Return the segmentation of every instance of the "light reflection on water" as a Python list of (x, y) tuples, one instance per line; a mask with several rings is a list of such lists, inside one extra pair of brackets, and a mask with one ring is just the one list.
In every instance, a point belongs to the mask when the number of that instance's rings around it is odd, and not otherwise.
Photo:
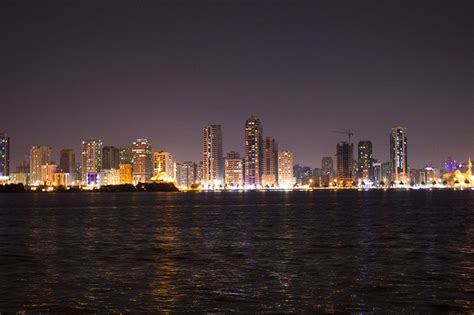
[(472, 191), (452, 191), (366, 192), (339, 191), (332, 192), (203, 193), (156, 194), (152, 193), (0, 194), (0, 311), (15, 312), (21, 310), (66, 312), (74, 311), (97, 312), (126, 312), (187, 311), (202, 312), (245, 311), (249, 312), (334, 311), (467, 311), (473, 309), (474, 272), (474, 200)]

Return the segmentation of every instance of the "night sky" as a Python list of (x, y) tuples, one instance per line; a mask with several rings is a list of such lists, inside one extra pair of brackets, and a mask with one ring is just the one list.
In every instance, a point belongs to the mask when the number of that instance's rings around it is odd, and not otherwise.
[(437, 165), (448, 156), (463, 160), (474, 154), (473, 115), (474, 34), (472, 1), (446, 1), (442, 2), (392, 1), (184, 1), (5, 1), (0, 2), (1, 45), (0, 72), (0, 129), (11, 135), (12, 165), (18, 165), (33, 144), (52, 145), (54, 161), (59, 162), (58, 153), (61, 148), (76, 148), (76, 159), (80, 160), (80, 145), (83, 138), (100, 137), (105, 145), (124, 146), (139, 138), (149, 138), (155, 150), (166, 150), (173, 153), (177, 161), (200, 161), (202, 128), (207, 124), (222, 124), (225, 151), (236, 150), (243, 154), (243, 124), (252, 113), (261, 119), (265, 136), (276, 137), (280, 149), (294, 150), (296, 163), (318, 167), (322, 156), (335, 155), (337, 141), (346, 140), (344, 135), (331, 132), (337, 129), (353, 129), (356, 140), (372, 140), (376, 159), (388, 161), (390, 128), (396, 124), (408, 127), (409, 167), (420, 167), (431, 163)]

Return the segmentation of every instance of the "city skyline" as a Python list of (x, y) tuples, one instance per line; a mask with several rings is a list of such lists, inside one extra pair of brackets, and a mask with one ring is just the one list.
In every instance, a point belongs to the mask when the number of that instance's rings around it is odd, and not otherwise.
[(198, 6), (167, 2), (145, 2), (138, 8), (116, 1), (113, 6), (84, 3), (6, 1), (0, 4), (2, 26), (10, 31), (3, 44), (5, 57), (0, 62), (2, 69), (0, 104), (4, 118), (0, 129), (11, 137), (11, 170), (20, 164), (32, 144), (52, 146), (54, 159), (61, 148), (72, 148), (79, 158), (82, 139), (99, 138), (106, 144), (119, 147), (139, 138), (147, 138), (156, 148), (173, 153), (177, 161), (199, 160), (201, 141), (199, 131), (205, 125), (220, 124), (225, 138), (223, 152), (235, 151), (244, 154), (241, 138), (241, 125), (250, 114), (261, 118), (266, 132), (295, 154), (295, 163), (317, 167), (323, 156), (334, 155), (334, 144), (345, 139), (331, 130), (348, 129), (355, 131), (354, 140), (371, 140), (375, 156), (380, 162), (389, 160), (388, 132), (391, 127), (401, 124), (410, 131), (410, 166), (439, 165), (449, 155), (465, 161), (472, 152), (472, 47), (472, 20), (462, 4), (412, 3), (402, 7), (394, 3), (374, 3), (318, 4), (303, 0), (297, 5), (283, 1), (271, 4), (263, 2), (233, 3), (203, 2)]
[[(11, 151), (11, 141), (9, 133), (3, 132), (2, 134), (8, 137), (9, 168), (11, 172), (17, 168), (22, 166), (25, 162), (29, 163), (31, 154), (31, 148), (36, 147), (49, 147), (50, 162), (60, 166), (63, 152), (64, 151), (72, 152), (72, 155), (76, 155), (76, 149), (69, 149), (75, 145), (72, 145), (54, 150), (52, 145), (48, 144), (33, 144), (28, 147), (28, 152), (22, 160), (12, 162)], [(130, 143), (116, 144), (105, 143), (101, 138), (97, 137), (84, 140), (81, 141), (78, 157), (82, 155), (82, 164), (84, 164), (84, 144), (88, 141), (100, 141), (100, 155), (107, 150), (116, 150), (115, 154), (117, 154), (117, 162), (120, 162), (120, 152), (127, 148), (131, 150), (131, 146), (137, 139), (132, 140)], [(372, 152), (372, 142), (370, 139), (362, 140), (357, 139), (357, 137), (352, 136), (351, 144), (370, 143), (371, 160), (381, 163), (389, 162), (392, 158), (390, 155), (393, 149), (392, 147), (393, 131), (398, 128), (402, 128), (405, 134), (408, 128), (397, 126), (399, 125), (390, 127), (388, 135), (389, 137), (387, 154), (389, 157), (385, 160), (378, 158), (384, 155), (375, 149)], [(347, 143), (341, 135), (341, 140), (333, 144), (337, 146), (333, 153), (323, 154), (319, 159), (315, 159), (313, 164), (308, 164), (298, 163), (298, 159), (295, 159), (295, 165), (304, 165), (313, 168), (323, 168), (322, 161), (326, 156), (331, 157), (336, 161), (338, 152), (337, 147), (343, 143)], [(413, 168), (412, 163), (413, 156), (410, 153), (410, 161), (407, 167), (408, 170), (422, 168), (429, 166), (433, 166), (441, 169), (446, 160), (454, 156), (448, 153), (438, 163), (426, 162)], [(242, 144), (242, 151), (230, 149), (230, 150), (219, 149), (223, 152), (222, 157), (222, 164), (223, 166), (226, 152), (235, 152), (245, 155), (245, 144)], [(194, 160), (190, 158), (174, 159), (178, 162), (195, 161), (197, 162), (202, 161), (202, 135), (201, 138), (201, 159), (198, 158)], [(275, 141), (275, 139), (266, 135), (262, 131), (262, 146), (269, 140)], [(222, 141), (222, 125), (209, 125), (204, 128), (205, 129), (212, 126), (218, 126), (222, 144), (220, 145), (224, 147), (225, 141)], [(359, 160), (357, 151), (358, 147), (354, 146), (355, 151), (352, 153), (353, 155), (352, 159), (354, 163)], [(166, 152), (159, 147), (153, 146), (153, 153)], [(466, 157), (456, 157), (458, 160), (467, 162), (471, 155), (467, 155)], [(353, 171), (354, 176), (359, 173), (358, 166), (354, 164), (355, 169)], [(251, 115), (250, 119), (256, 118), (262, 126), (263, 126), (258, 117)], [(262, 148), (262, 167), (264, 166), (263, 157), (265, 148)], [(224, 167), (222, 166), (222, 175), (224, 172)], [(342, 132), (332, 130), (333, 132), (342, 133)], [(111, 168), (107, 166), (102, 169)], [(149, 137), (145, 138), (148, 142)], [(122, 161), (128, 163), (131, 161)], [(245, 124), (243, 129), (245, 132)], [(142, 138), (138, 138), (140, 141)], [(294, 152), (294, 150), (289, 151)]]

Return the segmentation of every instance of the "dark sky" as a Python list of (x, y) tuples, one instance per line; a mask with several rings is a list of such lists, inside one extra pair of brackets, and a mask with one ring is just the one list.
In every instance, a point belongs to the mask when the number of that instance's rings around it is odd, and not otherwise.
[(373, 140), (375, 158), (388, 160), (390, 128), (394, 125), (408, 126), (409, 165), (416, 168), (432, 162), (437, 165), (449, 155), (465, 161), (469, 154), (474, 155), (473, 114), (474, 33), (472, 1), (345, 1), (109, 1), (0, 1), (1, 46), (0, 73), (0, 128), (11, 135), (13, 165), (17, 165), (34, 143), (53, 146), (55, 162), (60, 148), (74, 147), (79, 158), (81, 139), (99, 137), (108, 145), (122, 146), (139, 137), (149, 138), (155, 150), (170, 150), (178, 161), (201, 160), (201, 130), (207, 124), (222, 124), (225, 150), (243, 151), (243, 125), (249, 114), (257, 115), (262, 121), (265, 135), (276, 137), (280, 148), (294, 150), (296, 163), (318, 167), (322, 156), (334, 155), (337, 142), (347, 138), (331, 130), (350, 128), (355, 131), (355, 140)]

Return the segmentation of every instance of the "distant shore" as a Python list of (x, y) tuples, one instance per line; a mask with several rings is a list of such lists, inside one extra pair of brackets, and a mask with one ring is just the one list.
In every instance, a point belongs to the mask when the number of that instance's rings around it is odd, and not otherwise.
[(67, 193), (80, 192), (78, 193), (87, 192), (178, 192), (179, 190), (171, 183), (140, 183), (135, 186), (131, 184), (103, 186), (91, 189), (83, 189), (79, 187), (66, 187), (62, 186), (58, 187), (50, 187), (36, 186), (32, 187), (19, 184), (0, 185), (0, 193), (22, 193), (53, 192), (63, 192)]
[(393, 190), (397, 191), (404, 190), (474, 190), (474, 188), (466, 187), (372, 187), (368, 188), (360, 187), (300, 187), (292, 189), (221, 189), (217, 190), (197, 189), (180, 190), (172, 183), (140, 183), (136, 185), (128, 184), (103, 186), (94, 188), (68, 187), (61, 186), (57, 187), (35, 186), (25, 186), (22, 184), (16, 184), (0, 185), (0, 193), (43, 193), (52, 192), (69, 193), (100, 192), (214, 192), (242, 192), (246, 191), (275, 192), (302, 191), (313, 191), (328, 190), (332, 191), (349, 190), (366, 191)]

